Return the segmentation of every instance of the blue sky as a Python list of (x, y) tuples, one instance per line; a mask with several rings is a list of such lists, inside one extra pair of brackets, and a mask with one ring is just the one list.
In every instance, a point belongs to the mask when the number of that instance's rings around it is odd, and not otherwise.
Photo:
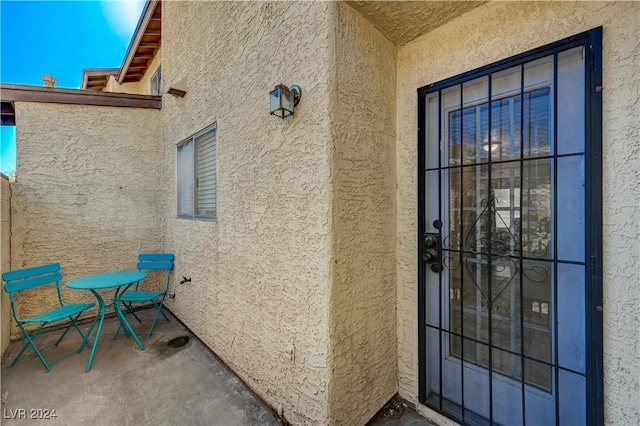
[[(120, 66), (123, 57), (144, 6), (143, 0), (80, 1), (12, 1), (0, 0), (0, 82), (5, 83), (42, 85), (42, 74), (53, 75), (56, 79), (56, 87), (80, 88), (82, 68), (115, 68)], [(15, 170), (15, 127), (2, 125), (0, 144), (0, 171), (7, 174)]]

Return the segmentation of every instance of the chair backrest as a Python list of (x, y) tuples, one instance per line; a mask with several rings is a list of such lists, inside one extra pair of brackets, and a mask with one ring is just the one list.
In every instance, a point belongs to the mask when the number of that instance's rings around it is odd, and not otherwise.
[(60, 283), (62, 276), (60, 272), (62, 266), (58, 263), (49, 264), (6, 272), (1, 275), (5, 283), (4, 290), (9, 294), (11, 302), (13, 314), (16, 320), (19, 321), (15, 307), (14, 297), (14, 293), (19, 291), (55, 283), (59, 301), (62, 306), (63, 303), (60, 290)]
[(169, 286), (171, 270), (173, 269), (173, 265), (174, 255), (170, 253), (143, 253), (138, 255), (138, 262), (137, 266), (138, 270), (167, 270), (166, 292)]

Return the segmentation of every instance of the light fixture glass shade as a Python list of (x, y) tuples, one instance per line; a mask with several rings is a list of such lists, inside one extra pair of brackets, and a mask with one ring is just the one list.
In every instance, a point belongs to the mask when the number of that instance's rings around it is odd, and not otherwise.
[(271, 114), (283, 118), (293, 114), (295, 99), (294, 93), (286, 86), (280, 84), (273, 89), (270, 93), (270, 110)]
[(500, 143), (500, 142), (496, 140), (494, 140), (490, 142), (492, 143), (484, 142), (482, 145), (483, 150), (487, 152), (490, 151), (494, 152), (499, 149)]

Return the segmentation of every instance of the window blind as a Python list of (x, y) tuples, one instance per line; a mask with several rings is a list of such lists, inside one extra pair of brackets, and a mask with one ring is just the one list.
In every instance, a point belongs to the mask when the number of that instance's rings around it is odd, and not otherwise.
[(195, 139), (196, 149), (196, 171), (195, 175), (196, 181), (196, 216), (215, 217), (216, 213), (216, 132), (215, 129), (200, 136)]

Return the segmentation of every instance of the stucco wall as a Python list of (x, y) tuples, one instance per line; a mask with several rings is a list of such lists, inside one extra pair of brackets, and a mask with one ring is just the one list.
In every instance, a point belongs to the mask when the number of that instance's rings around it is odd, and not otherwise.
[(595, 2), (568, 3), (524, 2), (495, 2), (480, 7), (410, 43), (399, 51), (397, 84), (398, 132), (397, 148), (398, 214), (397, 234), (398, 284), (398, 370), (400, 394), (413, 402), (417, 402), (418, 381), (416, 236), (417, 204), (416, 152), (417, 106), (416, 89), (423, 86), (601, 25), (603, 29), (604, 177), (604, 336), (605, 418), (607, 423), (618, 425), (636, 424), (640, 421), (638, 406), (640, 399), (640, 352), (639, 348), (640, 300), (640, 275), (638, 267), (640, 229), (638, 195), (640, 176), (637, 171), (640, 158), (640, 74), (640, 2), (609, 3)]
[[(0, 174), (0, 274), (10, 270), (10, 189), (9, 180), (4, 175)], [(0, 319), (1, 349), (0, 356), (3, 355), (5, 350), (9, 344), (10, 338), (10, 326), (11, 320), (10, 301), (7, 293), (2, 290), (0, 297)]]
[[(163, 5), (163, 79), (166, 85), (186, 77), (188, 94), (183, 98), (163, 95), (162, 198), (163, 246), (176, 254), (176, 276), (192, 277), (191, 283), (175, 286), (176, 297), (168, 307), (260, 396), (274, 408), (282, 407), (285, 418), (297, 424), (326, 424), (327, 414), (328, 307), (331, 247), (331, 197), (329, 143), (332, 134), (328, 119), (329, 103), (329, 3), (317, 2), (168, 2)], [(213, 123), (217, 123), (217, 220), (211, 221), (177, 219), (175, 180), (176, 144)], [(298, 84), (304, 92), (294, 116), (286, 120), (269, 115), (269, 92), (277, 84)]]
[(330, 355), (329, 424), (360, 425), (366, 423), (397, 391), (396, 368), (396, 314), (395, 245), (395, 103), (396, 48), (371, 24), (344, 3), (335, 3), (334, 24), (333, 101), (330, 114), (333, 134), (332, 178), (333, 182), (333, 275), (331, 291), (330, 320), (331, 351)]
[[(160, 126), (158, 110), (144, 109), (15, 102), (17, 159), (16, 180), (12, 185), (11, 265), (13, 269), (60, 261), (63, 267), (64, 281), (87, 274), (135, 268), (137, 254), (142, 251), (158, 251), (160, 247), (160, 226), (158, 190), (160, 179)], [(51, 308), (56, 303), (55, 292), (43, 295), (24, 292), (16, 296), (21, 316)], [(96, 300), (89, 292), (74, 291), (64, 288), (64, 300)]]
[(119, 84), (115, 76), (109, 76), (104, 91), (107, 92), (123, 93), (134, 94), (147, 94), (149, 93), (143, 93), (142, 88), (140, 82), (131, 82)]

